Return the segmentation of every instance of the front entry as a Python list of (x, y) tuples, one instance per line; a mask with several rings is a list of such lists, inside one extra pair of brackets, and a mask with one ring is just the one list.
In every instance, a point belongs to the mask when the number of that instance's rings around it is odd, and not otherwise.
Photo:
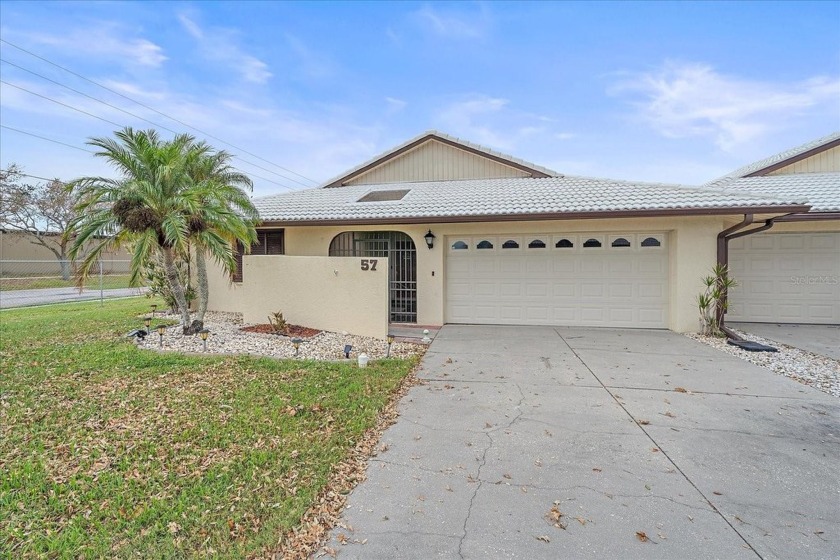
[(404, 233), (395, 231), (373, 232), (342, 232), (332, 240), (329, 250), (329, 256), (370, 257), (383, 257), (389, 259), (389, 319), (391, 323), (417, 323), (417, 310), (416, 249), (412, 239)]

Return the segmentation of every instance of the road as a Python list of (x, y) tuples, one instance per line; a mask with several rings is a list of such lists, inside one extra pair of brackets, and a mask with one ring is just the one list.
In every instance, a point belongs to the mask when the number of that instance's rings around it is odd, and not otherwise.
[[(100, 290), (94, 289), (86, 289), (80, 293), (77, 288), (68, 287), (53, 288), (22, 290), (0, 291), (0, 309), (57, 303), (72, 302), (100, 299)], [(145, 288), (122, 288), (118, 289), (107, 289), (102, 291), (102, 297), (107, 298), (136, 296), (144, 294)]]

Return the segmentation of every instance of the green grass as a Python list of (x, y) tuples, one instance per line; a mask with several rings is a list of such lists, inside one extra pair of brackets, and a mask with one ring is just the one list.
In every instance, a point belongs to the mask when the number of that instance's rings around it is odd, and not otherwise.
[[(64, 280), (59, 277), (44, 276), (42, 277), (36, 276), (32, 277), (6, 278), (0, 278), (0, 291), (8, 291), (49, 288), (70, 287), (79, 287), (75, 279), (68, 280)], [(129, 288), (129, 275), (125, 274), (115, 275), (103, 275), (101, 284), (104, 289)], [(85, 279), (84, 285), (86, 289), (100, 289), (100, 280), (98, 276), (94, 276)]]
[(148, 311), (149, 300), (134, 298), (97, 304), (78, 304), (0, 311), (0, 558), (206, 557), (239, 558), (270, 550), (284, 532), (295, 526), (325, 484), (332, 469), (376, 419), (398, 384), (413, 368), (414, 360), (382, 360), (363, 370), (348, 364), (284, 361), (243, 357), (199, 357), (141, 351), (121, 335), (140, 324), (137, 315)]

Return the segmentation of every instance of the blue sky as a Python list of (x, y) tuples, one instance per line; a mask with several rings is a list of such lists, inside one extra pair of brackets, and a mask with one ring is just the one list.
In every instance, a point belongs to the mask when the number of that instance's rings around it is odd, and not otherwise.
[[(622, 179), (700, 184), (752, 161), (840, 129), (840, 2), (648, 3), (428, 3), (110, 2), (50, 3), (2, 1), (0, 9), (0, 69), (0, 119), (3, 125), (79, 147), (91, 136), (107, 136), (117, 127), (19, 89), (23, 88), (119, 124), (145, 128), (153, 125), (84, 96), (97, 98), (170, 129), (193, 134), (242, 157), (235, 163), (254, 178), (256, 196), (314, 185), (428, 129), (438, 129), (565, 173)], [(18, 162), (30, 174), (64, 179), (111, 172), (91, 154), (0, 128), (0, 166)], [(142, 103), (144, 107), (27, 54), (8, 43), (27, 50)], [(198, 133), (160, 113), (202, 130)], [(75, 93), (32, 72), (81, 92)]]

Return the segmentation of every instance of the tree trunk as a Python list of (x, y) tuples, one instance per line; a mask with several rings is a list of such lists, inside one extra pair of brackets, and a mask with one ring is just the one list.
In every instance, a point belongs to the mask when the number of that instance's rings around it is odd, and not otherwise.
[(197, 310), (195, 320), (200, 323), (199, 331), (203, 326), (204, 319), (208, 306), (209, 292), (205, 254), (200, 248), (197, 248), (195, 256), (197, 291)]
[(62, 280), (67, 281), (71, 280), (71, 270), (70, 263), (67, 259), (66, 255), (62, 255), (59, 260), (60, 263)]
[(187, 335), (191, 330), (190, 312), (183, 287), (179, 281), (177, 269), (175, 263), (173, 250), (170, 248), (162, 248), (166, 276), (173, 296), (178, 306), (181, 315), (183, 331)]

